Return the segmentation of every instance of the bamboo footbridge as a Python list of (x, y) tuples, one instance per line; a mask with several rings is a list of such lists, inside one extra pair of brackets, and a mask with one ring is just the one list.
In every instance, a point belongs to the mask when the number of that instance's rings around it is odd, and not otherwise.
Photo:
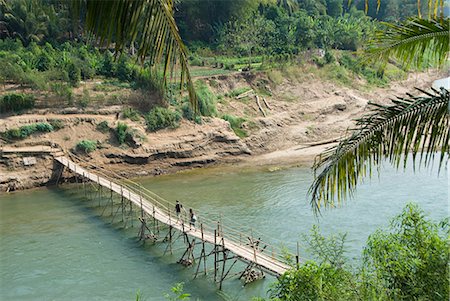
[[(293, 267), (286, 263), (288, 258), (295, 259), (299, 265), (299, 256), (288, 253), (282, 246), (274, 246), (267, 243), (272, 238), (265, 238), (251, 229), (248, 234), (236, 229), (239, 225), (225, 228), (223, 220), (209, 214), (195, 211), (198, 218), (196, 226), (192, 228), (185, 222), (186, 218), (175, 216), (175, 206), (154, 193), (138, 184), (110, 172), (90, 164), (81, 158), (71, 155), (71, 159), (58, 152), (54, 157), (55, 164), (54, 168), (57, 172), (57, 183), (65, 169), (74, 174), (76, 182), (81, 182), (84, 186), (88, 183), (96, 186), (95, 190), (100, 194), (105, 193), (110, 198), (111, 214), (122, 211), (122, 219), (135, 208), (134, 213), (140, 223), (139, 238), (143, 240), (150, 240), (154, 242), (163, 237), (162, 241), (168, 243), (166, 250), (172, 252), (172, 245), (176, 238), (176, 232), (184, 241), (184, 253), (178, 262), (186, 266), (196, 266), (195, 278), (199, 272), (203, 262), (202, 270), (207, 274), (207, 257), (214, 256), (214, 282), (219, 283), (221, 290), (223, 280), (240, 275), (239, 279), (244, 279), (245, 283), (264, 277), (264, 272), (276, 276), (280, 276)], [(246, 263), (246, 268), (238, 273), (230, 275), (231, 270), (237, 261)], [(168, 230), (166, 236), (161, 236), (162, 229)], [(213, 247), (209, 253), (206, 246)], [(194, 250), (195, 246), (200, 246), (195, 253)], [(114, 204), (114, 193), (116, 198)], [(232, 261), (231, 265), (226, 263)]]

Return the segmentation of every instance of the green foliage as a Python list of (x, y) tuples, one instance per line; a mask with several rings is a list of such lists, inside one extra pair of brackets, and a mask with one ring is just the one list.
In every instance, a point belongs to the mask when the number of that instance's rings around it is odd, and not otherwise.
[(352, 290), (353, 285), (353, 276), (351, 272), (342, 268), (338, 268), (326, 263), (318, 264), (314, 262), (306, 262), (298, 269), (290, 270), (280, 277), (277, 283), (270, 291), (271, 298), (278, 300), (294, 301), (301, 300), (321, 300), (338, 301), (357, 300), (354, 290)]
[(134, 74), (134, 70), (128, 61), (126, 57), (122, 55), (119, 59), (117, 65), (116, 71), (116, 75), (119, 80), (126, 81), (130, 81), (135, 77)]
[(97, 130), (103, 133), (105, 133), (109, 132), (110, 128), (107, 121), (103, 121), (99, 123), (96, 127)]
[(216, 97), (212, 92), (204, 81), (199, 80), (195, 84), (198, 102), (198, 109), (201, 115), (204, 116), (216, 116), (217, 114), (216, 103)]
[(34, 107), (34, 97), (31, 95), (19, 93), (9, 93), (11, 94), (6, 94), (1, 98), (0, 99), (0, 113), (13, 112), (17, 112), (15, 113), (25, 110), (30, 109)]
[(133, 121), (139, 121), (140, 119), (140, 115), (139, 111), (136, 110), (132, 108), (127, 107), (129, 108), (125, 108), (122, 110), (122, 114), (123, 118), (127, 118)]
[(36, 132), (52, 132), (54, 129), (52, 125), (48, 123), (37, 123), (35, 124), (36, 128)]
[(223, 115), (222, 118), (223, 119), (229, 122), (231, 127), (237, 136), (241, 138), (244, 138), (248, 136), (247, 132), (242, 128), (242, 125), (245, 120), (244, 118), (238, 117), (231, 115), (225, 114), (227, 115)]
[(72, 86), (76, 87), (78, 86), (81, 79), (81, 71), (79, 67), (77, 66), (76, 66), (73, 62), (68, 65), (67, 70), (69, 81), (70, 82)]
[(232, 97), (233, 98), (250, 90), (252, 89), (248, 87), (240, 87), (242, 88), (238, 88), (234, 89), (228, 93), (224, 95), (230, 97)]
[(161, 107), (156, 107), (149, 112), (149, 113), (145, 115), (146, 124), (149, 131), (157, 131), (157, 130), (169, 127), (171, 128), (175, 128), (179, 126), (179, 122), (181, 118), (180, 114), (176, 111), (172, 111), (169, 109)]
[(39, 133), (52, 132), (54, 129), (52, 125), (48, 123), (36, 123), (34, 124), (26, 125), (19, 127), (21, 128), (16, 128), (10, 129), (4, 133), (2, 134), (8, 139), (24, 139), (35, 133)]
[(78, 142), (76, 146), (76, 150), (80, 152), (82, 152), (86, 154), (90, 153), (96, 150), (97, 148), (97, 142), (92, 140), (83, 140), (79, 142)]
[(346, 234), (341, 233), (325, 237), (321, 234), (320, 229), (317, 225), (314, 225), (310, 232), (309, 237), (305, 237), (305, 241), (308, 243), (310, 252), (316, 259), (319, 264), (327, 263), (335, 267), (343, 267), (346, 261), (346, 259), (344, 255), (345, 251), (345, 246)]
[(190, 299), (190, 294), (188, 293), (184, 293), (184, 283), (178, 283), (173, 287), (171, 289), (171, 294), (165, 294), (165, 298), (170, 301), (183, 300), (189, 301)]
[(270, 291), (271, 298), (278, 300), (343, 300), (358, 300), (358, 293), (353, 289), (356, 285), (356, 278), (352, 270), (346, 267), (346, 260), (343, 254), (346, 234), (340, 234), (329, 237), (325, 237), (321, 234), (318, 226), (313, 226), (310, 233), (309, 237), (305, 237), (311, 253), (317, 260), (316, 262), (312, 261), (307, 261), (298, 268), (289, 271), (280, 277)]
[(89, 91), (87, 89), (83, 89), (83, 94), (81, 98), (81, 99), (78, 100), (78, 105), (82, 108), (86, 108), (89, 104), (91, 101), (91, 99)]
[(377, 280), (384, 284), (389, 299), (394, 300), (449, 300), (450, 294), (449, 290), (450, 284), (450, 278), (448, 266), (450, 258), (449, 220), (440, 224), (434, 223), (426, 219), (424, 213), (417, 205), (409, 204), (400, 215), (395, 218), (387, 231), (378, 230), (369, 237), (367, 245), (364, 251), (364, 261), (367, 269), (373, 273)]
[(298, 268), (294, 268), (282, 275), (269, 291), (272, 300), (278, 301), (283, 300), (378, 300), (382, 301), (395, 300), (448, 300), (450, 296), (450, 281), (448, 265), (450, 258), (450, 226), (448, 217), (440, 222), (432, 222), (427, 219), (417, 205), (408, 204), (400, 215), (393, 219), (388, 230), (378, 230), (370, 236), (363, 254), (363, 260), (357, 269), (349, 268), (343, 255), (345, 235), (338, 235), (327, 238), (322, 236), (317, 227), (313, 227), (308, 243), (312, 254), (318, 260), (305, 262)]
[(115, 133), (116, 133), (116, 137), (120, 146), (121, 145), (126, 142), (125, 141), (127, 136), (128, 130), (128, 125), (124, 123), (118, 122)]
[(387, 62), (389, 58), (393, 57), (400, 61), (407, 67), (411, 65), (417, 67), (423, 67), (425, 62), (427, 63), (432, 62), (431, 66), (443, 66), (447, 60), (450, 46), (449, 47), (450, 39), (449, 35), (450, 27), (450, 18), (442, 18), (438, 20), (417, 18), (412, 18), (401, 24), (392, 24), (386, 23), (387, 30), (378, 32), (374, 41), (366, 49), (366, 56), (373, 61), (382, 61)]

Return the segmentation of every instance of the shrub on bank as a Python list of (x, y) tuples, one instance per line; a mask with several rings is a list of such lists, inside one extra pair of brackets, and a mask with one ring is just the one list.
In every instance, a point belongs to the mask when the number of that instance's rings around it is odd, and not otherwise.
[(5, 95), (1, 98), (0, 99), (0, 113), (14, 112), (18, 112), (29, 109), (33, 108), (35, 103), (33, 95), (29, 95), (21, 93), (11, 93)]
[(179, 112), (173, 111), (169, 109), (161, 107), (156, 107), (150, 111), (145, 117), (147, 127), (149, 131), (156, 131), (160, 129), (167, 128), (167, 127), (174, 128), (178, 127), (181, 116)]
[(52, 125), (48, 123), (42, 122), (43, 123), (38, 123), (22, 126), (19, 128), (14, 128), (9, 130), (4, 133), (4, 136), (8, 139), (24, 139), (35, 133), (39, 133), (52, 132), (54, 129)]
[(124, 143), (125, 143), (126, 137), (127, 139), (128, 126), (127, 124), (119, 122), (116, 127), (116, 136), (118, 141), (120, 145)]
[(197, 95), (198, 99), (198, 109), (201, 115), (204, 116), (216, 116), (217, 114), (216, 103), (216, 97), (204, 81), (197, 81), (195, 85)]
[(97, 148), (97, 142), (92, 140), (82, 140), (76, 144), (76, 149), (78, 152), (90, 153), (96, 150)]
[(107, 133), (110, 129), (107, 121), (103, 121), (99, 123), (96, 127), (97, 130), (103, 133)]
[(139, 111), (136, 110), (132, 108), (124, 108), (122, 111), (122, 115), (125, 119), (127, 118), (133, 121), (139, 121), (140, 119), (140, 115)]

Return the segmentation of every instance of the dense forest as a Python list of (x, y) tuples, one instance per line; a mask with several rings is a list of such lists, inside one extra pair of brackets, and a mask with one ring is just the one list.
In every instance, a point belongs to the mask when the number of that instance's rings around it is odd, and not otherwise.
[[(277, 68), (290, 61), (297, 63), (309, 59), (319, 67), (337, 61), (344, 71), (337, 71), (337, 77), (350, 81), (340, 73), (355, 72), (372, 83), (382, 84), (390, 78), (381, 66), (358, 63), (353, 51), (358, 51), (380, 25), (372, 16), (381, 19), (402, 18), (415, 13), (415, 5), (402, 6), (402, 16), (392, 15), (393, 11), (384, 9), (385, 5), (398, 6), (398, 1), (385, 1), (378, 12), (373, 8), (375, 1), (369, 1), (369, 15), (365, 14), (360, 1), (355, 1), (349, 8), (347, 1), (340, 0), (318, 1), (274, 1), (269, 0), (207, 1), (177, 1), (174, 13), (181, 35), (189, 49), (189, 61), (192, 66), (207, 66), (224, 70), (236, 71), (244, 69), (260, 69)], [(14, 0), (0, 3), (0, 60), (3, 67), (0, 76), (1, 81), (11, 81), (37, 89), (48, 90), (70, 99), (70, 87), (76, 87), (80, 80), (89, 80), (96, 76), (103, 76), (130, 83), (134, 88), (153, 89), (162, 88), (157, 79), (161, 74), (149, 71), (149, 60), (137, 65), (133, 56), (136, 52), (136, 45), (129, 45), (122, 54), (84, 34), (82, 18), (75, 21), (73, 9), (69, 2), (50, 0)], [(311, 55), (310, 50), (322, 49), (322, 56)], [(198, 70), (198, 75), (225, 72)], [(331, 51), (347, 51), (342, 54)]]

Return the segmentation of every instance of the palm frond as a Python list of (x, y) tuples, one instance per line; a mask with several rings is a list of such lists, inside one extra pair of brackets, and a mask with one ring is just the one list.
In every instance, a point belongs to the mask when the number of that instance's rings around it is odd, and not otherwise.
[(181, 80), (180, 84), (182, 88), (186, 84), (191, 104), (196, 108), (197, 100), (189, 69), (186, 49), (179, 34), (173, 14), (173, 0), (117, 0), (113, 1), (95, 0), (77, 0), (72, 4), (77, 15), (84, 14), (85, 25), (89, 33), (98, 38), (101, 43), (115, 43), (116, 52), (120, 52), (128, 45), (136, 42), (138, 50), (137, 54), (141, 61), (149, 59), (151, 65), (161, 67), (163, 71), (164, 86), (167, 87), (167, 82), (175, 73), (175, 69), (179, 67), (181, 74)]
[(448, 90), (441, 88), (441, 91), (434, 90), (427, 92), (420, 90), (425, 96), (414, 96), (410, 95), (406, 98), (399, 98), (392, 100), (393, 104), (388, 106), (373, 104), (374, 110), (370, 113), (357, 120), (356, 128), (352, 130), (352, 134), (334, 147), (317, 156), (313, 168), (315, 175), (319, 172), (309, 190), (312, 208), (317, 212), (322, 208), (339, 206), (345, 198), (352, 195), (357, 184), (364, 177), (372, 174), (373, 167), (379, 167), (381, 162), (387, 158), (398, 168), (402, 160), (405, 166), (411, 151), (414, 164), (419, 157), (419, 164), (428, 165), (432, 160), (436, 152), (440, 151), (439, 168), (445, 163), (444, 159), (450, 152), (449, 143), (450, 131), (449, 126), (450, 94)]
[(449, 48), (449, 19), (429, 20), (418, 18), (412, 18), (400, 24), (382, 23), (387, 27), (387, 31), (381, 31), (377, 33), (374, 40), (370, 42), (368, 47), (365, 51), (365, 55), (368, 60), (375, 61), (382, 61), (386, 62), (391, 57), (398, 59), (407, 66), (421, 66), (425, 57), (423, 53), (428, 53), (432, 62), (441, 67), (448, 56)]

